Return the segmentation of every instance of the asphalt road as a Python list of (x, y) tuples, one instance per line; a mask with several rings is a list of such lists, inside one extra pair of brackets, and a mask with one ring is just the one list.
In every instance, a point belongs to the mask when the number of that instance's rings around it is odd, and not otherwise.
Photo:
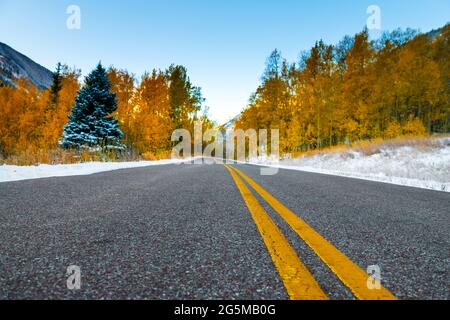
[[(241, 194), (227, 169), (222, 165), (200, 165), (182, 164), (120, 170), (85, 176), (53, 178), (0, 183), (0, 299), (289, 299), (288, 293)], [(382, 285), (399, 299), (450, 299), (450, 194), (446, 193), (347, 178), (284, 170), (273, 176), (260, 176), (259, 166), (235, 165), (306, 222), (363, 270), (372, 264), (380, 267)], [(279, 227), (286, 238), (330, 299), (355, 299), (352, 293), (320, 259), (317, 255), (261, 197), (253, 191), (254, 195)], [(81, 290), (68, 290), (66, 270), (71, 264), (81, 268)]]

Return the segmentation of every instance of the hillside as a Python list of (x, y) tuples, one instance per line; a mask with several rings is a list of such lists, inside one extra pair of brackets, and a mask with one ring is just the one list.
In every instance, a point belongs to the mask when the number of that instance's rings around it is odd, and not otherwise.
[(5, 44), (0, 42), (0, 82), (14, 85), (15, 80), (19, 78), (24, 77), (30, 80), (30, 82), (42, 89), (49, 87), (52, 82), (52, 72)]

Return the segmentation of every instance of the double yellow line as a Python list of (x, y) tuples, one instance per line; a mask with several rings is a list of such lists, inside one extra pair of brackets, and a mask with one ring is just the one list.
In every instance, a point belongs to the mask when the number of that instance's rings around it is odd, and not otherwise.
[(391, 292), (379, 284), (378, 289), (369, 289), (367, 285), (369, 275), (354, 263), (334, 246), (294, 213), (286, 207), (262, 187), (237, 168), (225, 165), (235, 182), (251, 214), (291, 299), (314, 300), (326, 300), (327, 296), (313, 276), (298, 256), (281, 231), (245, 184), (243, 180), (269, 204), (320, 258), (353, 293), (356, 298), (366, 300), (392, 300), (397, 299)]

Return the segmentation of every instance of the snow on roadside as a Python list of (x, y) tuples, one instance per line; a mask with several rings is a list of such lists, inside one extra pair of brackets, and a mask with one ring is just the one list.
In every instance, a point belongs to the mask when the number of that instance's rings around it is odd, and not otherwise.
[[(382, 147), (379, 152), (370, 155), (366, 155), (356, 149), (350, 149), (338, 152), (334, 151), (305, 156), (293, 159), (284, 159), (278, 162), (273, 159), (267, 158), (252, 159), (249, 163), (256, 165), (342, 176), (383, 182), (395, 184), (450, 192), (450, 137), (433, 139), (433, 143), (429, 144), (425, 147), (421, 145), (417, 146), (413, 144), (404, 146), (398, 146), (387, 144)], [(120, 169), (180, 163), (189, 161), (193, 159), (175, 160), (170, 159), (157, 161), (117, 162), (95, 162), (71, 164), (27, 166), (0, 165), (0, 182), (13, 181), (51, 177), (84, 175)]]
[(339, 152), (330, 152), (290, 159), (284, 159), (278, 162), (268, 159), (254, 159), (250, 164), (263, 165), (285, 169), (304, 171), (349, 177), (428, 189), (450, 192), (450, 138), (436, 138), (432, 145), (427, 148), (412, 145), (399, 147), (385, 146), (379, 152), (372, 155), (365, 155), (361, 152), (351, 149)]
[(190, 161), (190, 159), (185, 159), (181, 160), (175, 159), (168, 159), (170, 160), (148, 161), (124, 162), (91, 162), (71, 164), (49, 165), (43, 164), (35, 166), (24, 166), (0, 165), (0, 182), (15, 181), (31, 179), (54, 177), (84, 175), (88, 175), (96, 173), (121, 169), (171, 164), (178, 164), (183, 162)]

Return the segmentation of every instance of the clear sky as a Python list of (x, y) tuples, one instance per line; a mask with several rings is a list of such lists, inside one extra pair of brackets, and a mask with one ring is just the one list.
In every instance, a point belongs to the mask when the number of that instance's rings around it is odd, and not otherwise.
[[(80, 68), (86, 75), (100, 59), (104, 65), (127, 69), (139, 78), (143, 72), (156, 68), (166, 69), (172, 62), (186, 66), (193, 83), (201, 87), (212, 117), (220, 123), (238, 114), (246, 105), (251, 92), (255, 90), (260, 80), (266, 58), (274, 48), (278, 48), (289, 61), (296, 62), (300, 51), (309, 49), (316, 40), (322, 39), (328, 43), (336, 43), (346, 34), (352, 35), (362, 30), (368, 17), (367, 6), (374, 4), (381, 8), (381, 30), (411, 27), (425, 32), (441, 26), (450, 21), (450, 0), (442, 0), (277, 0), (130, 0), (126, 1), (102, 0), (0, 0), (0, 42), (4, 42), (52, 71), (58, 61)], [(81, 8), (81, 30), (70, 30), (66, 27), (67, 7), (73, 4)]]

